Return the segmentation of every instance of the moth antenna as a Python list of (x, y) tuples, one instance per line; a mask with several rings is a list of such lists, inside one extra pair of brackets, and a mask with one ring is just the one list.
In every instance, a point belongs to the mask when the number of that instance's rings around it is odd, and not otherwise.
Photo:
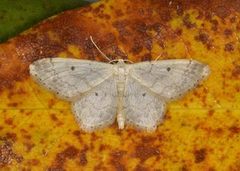
[(124, 61), (127, 61), (133, 64), (134, 62), (128, 59), (124, 59)]
[[(119, 47), (122, 52), (128, 57), (127, 53), (120, 47)], [(135, 63), (134, 62), (128, 59), (124, 59), (124, 61), (127, 61), (131, 63)]]
[(108, 60), (110, 63), (111, 59), (106, 56), (99, 48), (93, 40), (92, 36), (90, 36), (90, 39), (93, 44), (102, 56)]
[(160, 53), (156, 58), (154, 61), (157, 61), (162, 55), (162, 53)]

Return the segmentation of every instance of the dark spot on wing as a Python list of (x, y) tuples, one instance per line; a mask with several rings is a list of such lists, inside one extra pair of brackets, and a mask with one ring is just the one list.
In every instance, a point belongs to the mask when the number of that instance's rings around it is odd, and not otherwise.
[(71, 70), (74, 71), (75, 69), (75, 67), (73, 66), (71, 66)]
[(167, 68), (168, 73), (171, 69), (170, 67), (167, 67)]
[(98, 96), (98, 94), (99, 93), (95, 92), (95, 96)]

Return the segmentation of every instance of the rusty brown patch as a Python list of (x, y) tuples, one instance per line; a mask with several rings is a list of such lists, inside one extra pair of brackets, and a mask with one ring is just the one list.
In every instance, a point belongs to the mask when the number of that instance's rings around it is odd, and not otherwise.
[(110, 148), (108, 147), (110, 146), (103, 144), (101, 144), (99, 148), (99, 151), (102, 152)]
[(18, 105), (18, 103), (17, 102), (12, 102), (7, 104), (9, 108), (10, 107), (16, 108)]
[(187, 13), (183, 18), (183, 24), (189, 29), (196, 27), (196, 24), (191, 22), (190, 17), (189, 13), (188, 15)]
[(100, 164), (98, 164), (94, 167), (94, 171), (98, 171), (103, 170), (101, 171), (108, 170), (108, 168), (104, 166), (105, 165), (101, 162), (98, 163)]
[[(239, 86), (235, 86), (236, 93), (237, 91), (239, 94), (240, 91), (240, 87)], [(0, 127), (0, 129), (1, 129), (1, 128)]]
[(64, 165), (66, 161), (66, 160), (70, 159), (74, 159), (78, 158), (78, 161), (80, 165), (85, 166), (87, 164), (87, 160), (86, 153), (88, 151), (88, 147), (86, 146), (81, 150), (79, 150), (75, 147), (71, 145), (70, 145), (63, 151), (57, 154), (54, 162), (50, 168), (49, 168), (50, 170), (59, 169), (64, 169)]
[(115, 13), (117, 17), (120, 17), (124, 15), (123, 11), (119, 9), (115, 10)]
[(240, 127), (238, 127), (235, 125), (234, 125), (230, 127), (229, 130), (230, 131), (232, 132), (230, 133), (236, 134), (240, 133)]
[(24, 112), (26, 116), (28, 116), (32, 115), (32, 111), (27, 111), (29, 112)]
[(81, 132), (79, 130), (75, 130), (74, 132), (73, 130), (73, 135), (77, 136), (78, 138), (80, 136)]
[(40, 161), (37, 159), (32, 159), (27, 162), (28, 164), (29, 165), (36, 166), (40, 164)]
[(181, 171), (188, 171), (189, 170), (186, 165), (183, 165), (181, 169)]
[(148, 171), (148, 169), (147, 168), (142, 166), (143, 165), (138, 164), (135, 168), (134, 171)]
[(12, 140), (14, 143), (17, 139), (17, 135), (15, 133), (11, 133), (9, 132), (7, 133), (6, 134), (6, 138)]
[(29, 132), (27, 130), (22, 128), (21, 130), (20, 128), (20, 132), (23, 134), (25, 134)]
[[(126, 28), (128, 24), (129, 24), (127, 20), (119, 20), (121, 21), (117, 21), (113, 22), (113, 27), (116, 28), (120, 35), (122, 37), (130, 35), (130, 33), (128, 29)], [(120, 38), (120, 40), (123, 40), (123, 38)]]
[(92, 10), (92, 12), (98, 14), (98, 13), (102, 13), (105, 5), (103, 4), (100, 5), (96, 7), (96, 8)]
[(212, 25), (211, 29), (214, 31), (217, 31), (218, 29), (219, 22), (217, 20), (213, 19), (214, 20), (210, 20), (210, 21)]
[(13, 123), (13, 119), (11, 118), (7, 118), (6, 120), (5, 118), (5, 123), (9, 125), (12, 125)]
[(219, 17), (224, 19), (225, 18), (231, 14), (230, 8), (229, 10), (225, 5), (223, 5), (219, 4), (219, 5), (213, 8), (213, 12), (215, 12), (218, 17), (219, 15)]
[(50, 170), (63, 170), (65, 162), (67, 159), (71, 159), (76, 158), (78, 153), (79, 153), (79, 150), (73, 146), (70, 146), (68, 147), (63, 151), (57, 154), (55, 160), (53, 164), (49, 169)]
[(141, 160), (141, 162), (143, 162), (149, 158), (155, 156), (159, 156), (160, 154), (160, 150), (156, 147), (148, 145), (150, 146), (146, 146), (145, 144), (140, 144), (142, 145), (138, 145), (135, 149), (135, 156)]
[(15, 153), (14, 152), (12, 148), (13, 144), (8, 140), (5, 138), (0, 138), (0, 141), (4, 144), (0, 145), (0, 168), (11, 164), (14, 160), (18, 162), (19, 163), (21, 163), (23, 161), (23, 157), (22, 156)]
[(9, 92), (7, 97), (10, 99), (14, 97), (14, 95), (18, 94), (16, 95), (22, 95), (26, 94), (26, 91), (21, 88), (17, 89), (19, 90), (10, 90), (10, 92)]
[[(26, 75), (26, 73), (19, 63), (19, 59), (17, 59), (15, 49), (15, 47), (9, 43), (5, 43), (0, 46), (1, 67), (0, 78), (0, 90), (6, 88), (13, 88), (15, 82), (23, 79)], [(9, 65), (13, 63), (15, 64), (13, 65)]]
[(218, 128), (212, 131), (216, 134), (215, 135), (219, 137), (219, 136), (223, 135), (224, 131), (222, 128)]
[(137, 55), (138, 54), (143, 50), (143, 46), (139, 43), (139, 40), (135, 40), (132, 47), (131, 52), (134, 54), (132, 55)]
[(225, 45), (224, 50), (228, 52), (234, 51), (234, 45), (232, 43), (228, 43), (226, 44)]
[(59, 121), (55, 114), (51, 114), (50, 116), (53, 121)]
[(83, 138), (80, 136), (82, 135), (86, 134), (85, 133), (78, 130), (74, 130), (76, 131), (73, 131), (73, 135), (78, 139), (81, 144), (83, 143)]
[(148, 53), (146, 54), (141, 57), (141, 61), (151, 61), (152, 57), (151, 53)]
[(183, 29), (180, 28), (176, 29), (175, 33), (177, 36), (181, 36), (182, 34), (182, 30)]
[(125, 153), (126, 155), (126, 152), (125, 151), (121, 151), (117, 150), (119, 151), (115, 151), (111, 153), (111, 163), (117, 171), (125, 171), (126, 169), (126, 167), (122, 163), (121, 161)]
[(224, 35), (227, 37), (231, 36), (233, 32), (231, 29), (225, 29), (224, 31)]
[(184, 12), (185, 9), (184, 8), (182, 2), (178, 1), (174, 1), (173, 4), (174, 5), (177, 12), (177, 15), (182, 16)]
[(88, 160), (87, 159), (86, 152), (88, 151), (88, 147), (86, 147), (80, 151), (79, 156), (79, 161), (80, 165), (85, 166), (87, 164)]
[(235, 23), (237, 18), (238, 17), (234, 16), (230, 18), (230, 22), (233, 23)]
[(30, 140), (31, 139), (31, 135), (23, 135), (23, 138)]
[(195, 161), (195, 163), (200, 163), (204, 161), (206, 157), (207, 153), (206, 149), (202, 148), (202, 149), (194, 151)]
[(211, 167), (207, 170), (210, 171), (216, 171), (216, 169), (212, 167)]
[(48, 102), (48, 107), (51, 108), (56, 104), (56, 103), (55, 99), (50, 99)]
[(208, 34), (206, 33), (200, 32), (199, 35), (195, 36), (195, 40), (198, 41), (199, 41), (203, 44), (206, 45), (207, 48), (210, 49), (212, 45), (212, 40), (210, 39)]
[(235, 66), (232, 72), (232, 76), (235, 77), (239, 77), (240, 75), (240, 65), (236, 65), (238, 66)]
[(30, 142), (27, 142), (23, 143), (26, 149), (26, 152), (30, 152), (35, 145), (34, 143)]
[(142, 138), (141, 136), (142, 143), (151, 143), (155, 141), (156, 139), (156, 137), (148, 136), (143, 136)]
[(212, 109), (208, 111), (208, 116), (212, 116), (215, 112), (215, 111), (216, 110)]

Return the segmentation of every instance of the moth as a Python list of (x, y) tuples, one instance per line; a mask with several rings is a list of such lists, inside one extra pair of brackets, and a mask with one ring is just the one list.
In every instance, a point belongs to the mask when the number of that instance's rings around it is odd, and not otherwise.
[(74, 115), (80, 126), (84, 130), (90, 132), (100, 128), (107, 127), (117, 119), (119, 129), (123, 129), (126, 124), (132, 125), (142, 130), (153, 131), (156, 129), (158, 124), (162, 122), (167, 102), (180, 98), (190, 90), (197, 86), (199, 82), (208, 76), (210, 72), (209, 66), (195, 60), (180, 59), (148, 61), (132, 64), (128, 64), (122, 59), (117, 59), (115, 64), (69, 58), (45, 58), (33, 62), (30, 66), (30, 75), (39, 83), (50, 90), (56, 93), (59, 97), (71, 102)]

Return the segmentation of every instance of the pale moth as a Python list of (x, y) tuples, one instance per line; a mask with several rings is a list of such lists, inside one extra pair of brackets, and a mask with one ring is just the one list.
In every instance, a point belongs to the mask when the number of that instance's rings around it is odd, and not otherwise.
[[(124, 59), (117, 59), (115, 64), (84, 60), (69, 58), (45, 58), (33, 62), (30, 66), (30, 73), (34, 79), (43, 86), (56, 93), (59, 97), (70, 101), (72, 105), (72, 110), (81, 128), (86, 131), (93, 131), (99, 128), (105, 127), (113, 123), (117, 119), (119, 129), (123, 129), (125, 124), (129, 124), (141, 129), (149, 131), (154, 131), (163, 118), (167, 102), (176, 99), (180, 97), (193, 88), (203, 79), (209, 75), (210, 71), (209, 66), (194, 60), (181, 59), (167, 60), (159, 60), (142, 62), (134, 64), (126, 64)], [(103, 56), (110, 60), (97, 46), (90, 37), (95, 46)]]

